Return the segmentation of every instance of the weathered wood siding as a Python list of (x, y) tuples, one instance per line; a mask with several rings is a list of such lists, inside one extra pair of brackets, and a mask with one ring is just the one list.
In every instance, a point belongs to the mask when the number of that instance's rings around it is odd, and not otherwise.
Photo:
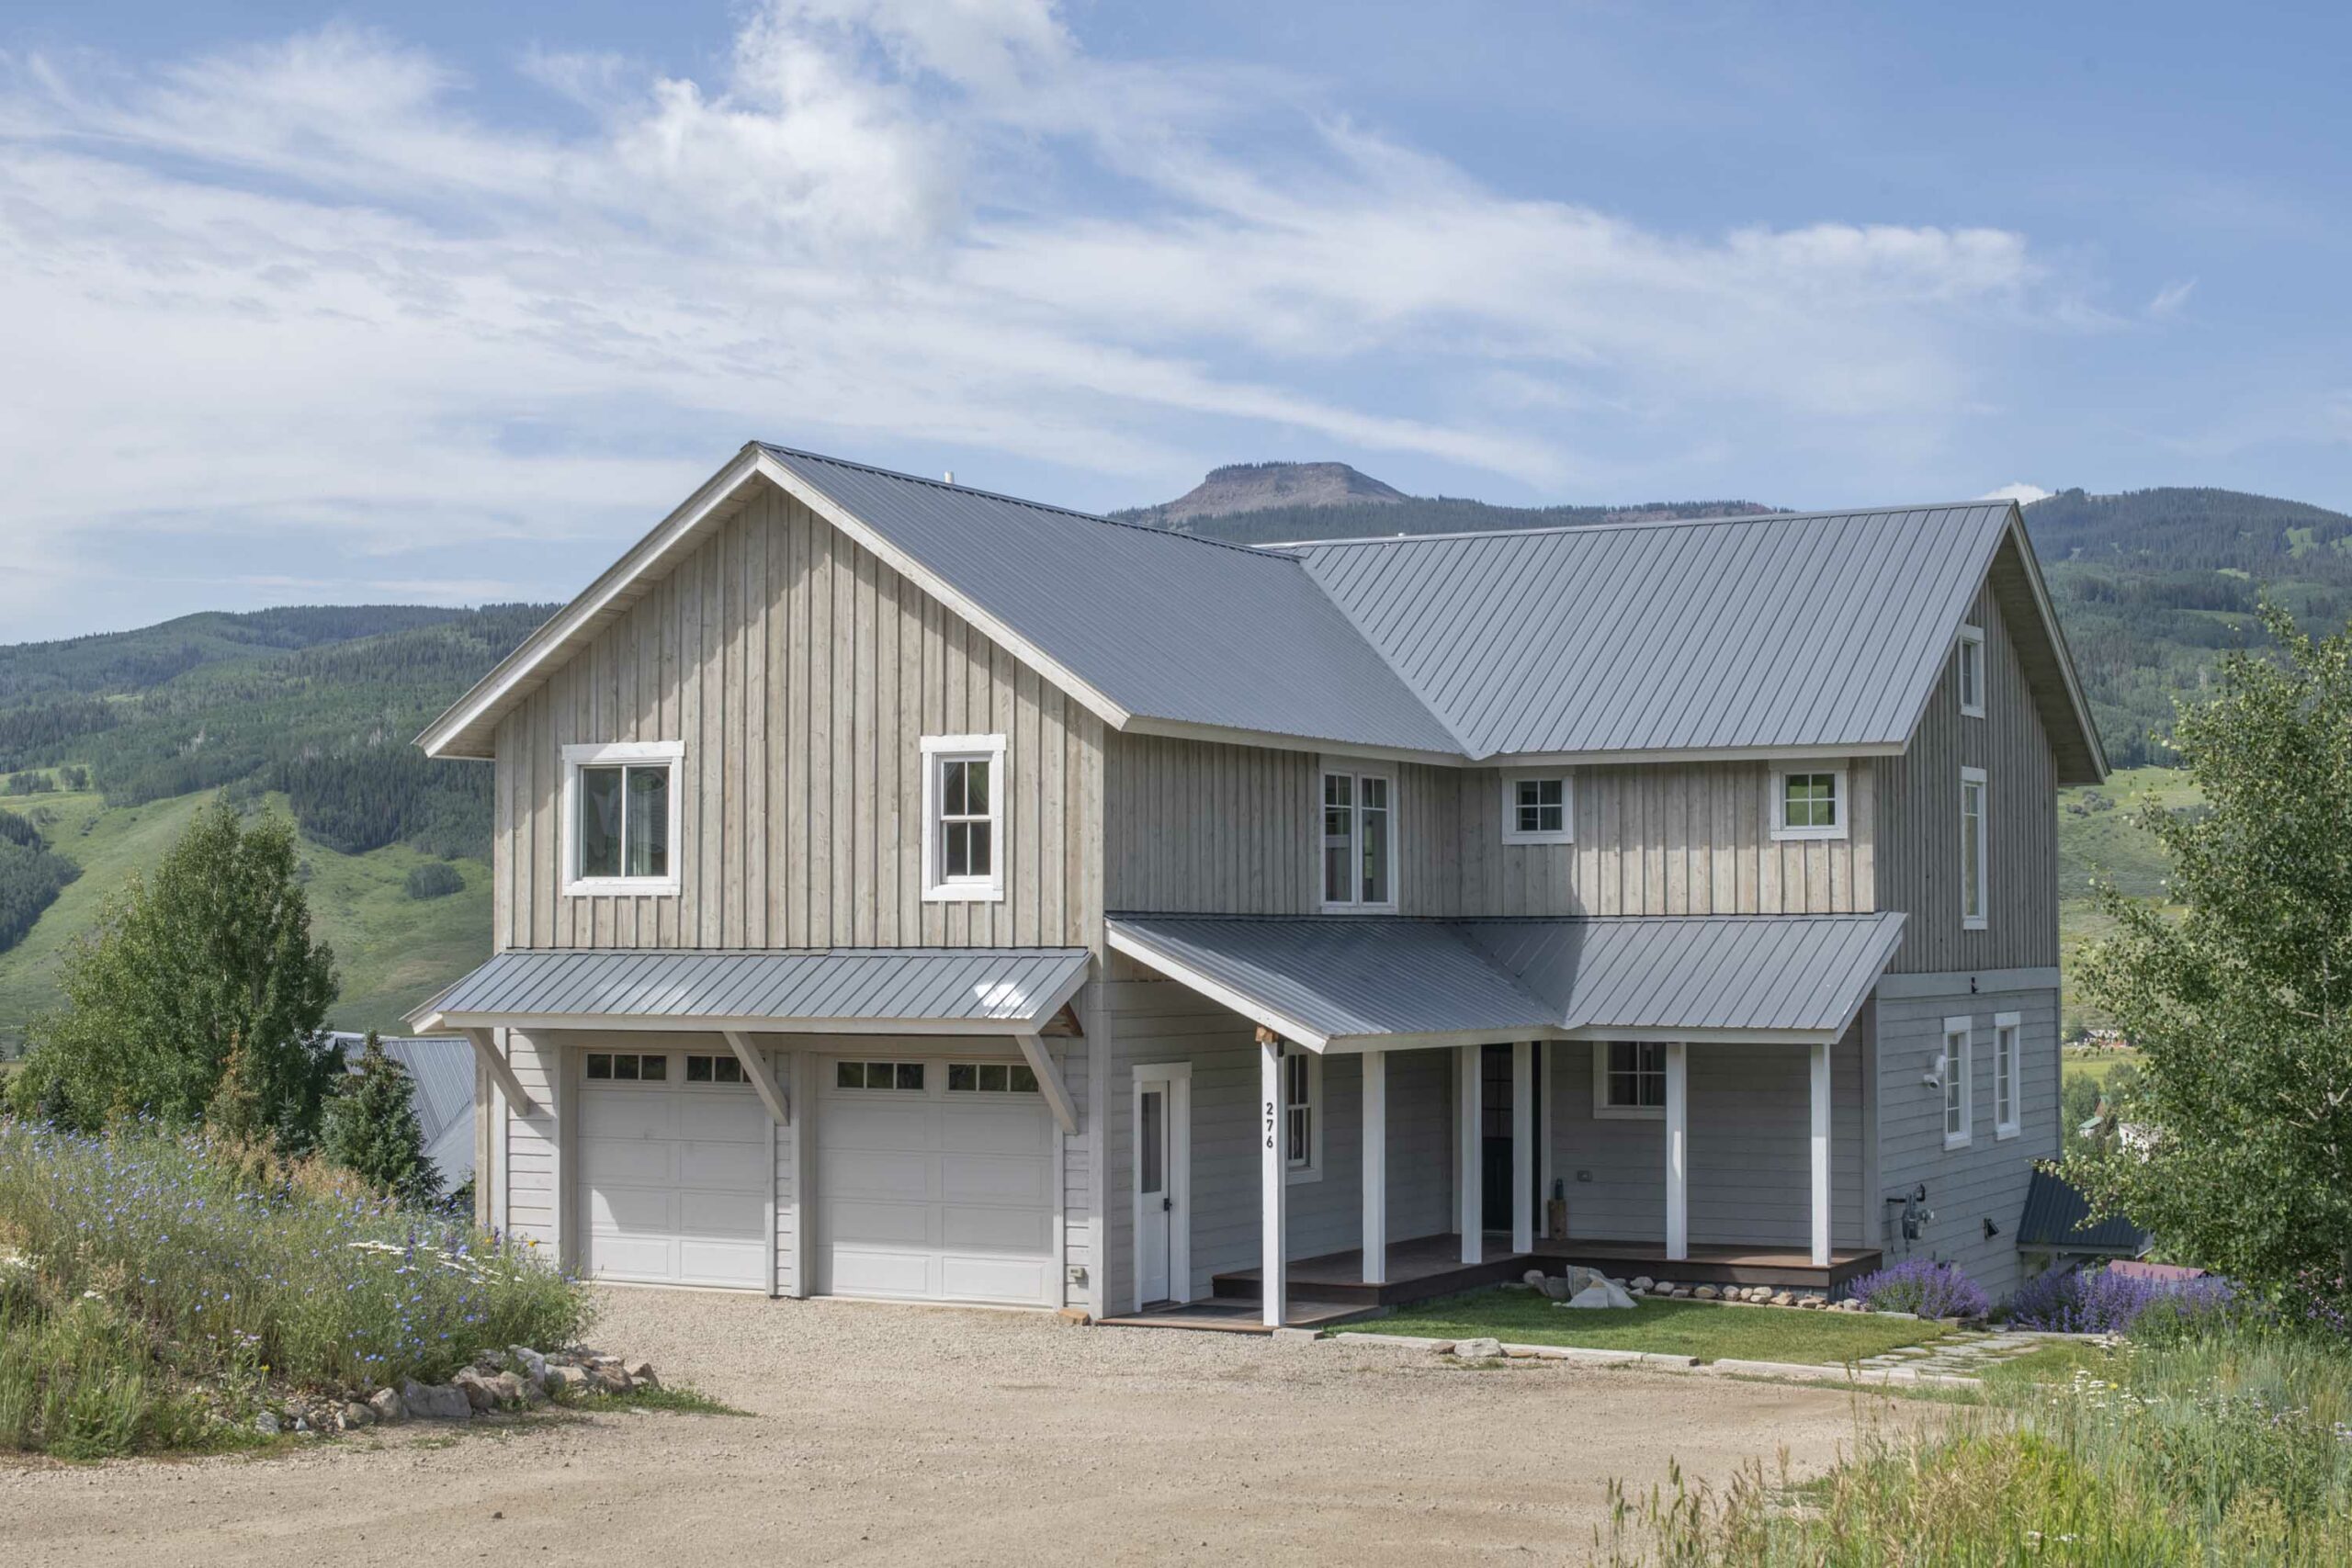
[[(751, 503), (500, 724), (495, 800), (496, 940), (501, 947), (804, 948), (838, 946), (1089, 944), (1100, 928), (1102, 728), (1098, 719), (967, 623), (780, 491)], [(567, 897), (561, 890), (561, 750), (568, 743), (681, 740), (679, 895)], [(921, 885), (922, 735), (1001, 732), (1007, 737), (1006, 896), (1001, 903), (924, 903)]]
[[(2028, 991), (1879, 998), (1876, 1009), (1883, 1198), (1900, 1199), (1924, 1182), (1932, 1219), (1919, 1241), (1905, 1244), (1896, 1223), (1900, 1203), (1876, 1204), (1888, 1262), (1915, 1255), (1958, 1262), (1996, 1303), (2020, 1280), (2017, 1236), (2033, 1161), (2056, 1157), (2060, 1150), (2059, 993), (2052, 988)], [(1922, 1080), (1943, 1048), (1943, 1020), (1962, 1015), (1972, 1020), (1973, 1140), (1963, 1149), (1945, 1150), (1942, 1090)], [(2013, 1011), (2021, 1015), (2020, 1134), (2007, 1140), (1996, 1137), (1993, 1093), (1996, 1014)], [(2000, 1234), (1986, 1237), (1983, 1222), (1994, 1221)]]
[[(1994, 592), (1980, 592), (1968, 618), (1985, 631), (1985, 715), (1975, 718), (1960, 713), (1955, 660), (1947, 665), (1907, 752), (1877, 768), (1880, 891), (1883, 907), (1906, 912), (1905, 937), (1889, 970), (1935, 973), (2055, 965), (2059, 955), (2055, 759)], [(1960, 784), (1963, 765), (1986, 771), (1987, 930), (1962, 928)]]
[[(1846, 840), (1774, 842), (1766, 829), (1770, 771), (1759, 762), (1584, 767), (1574, 771), (1575, 842), (1562, 845), (1511, 845), (1502, 840), (1501, 774), (1494, 770), (1408, 765), (1397, 769), (1399, 910), (1423, 916), (1850, 912), (1875, 908), (1879, 798), (1870, 759), (1849, 763), (1850, 834)], [(1113, 734), (1106, 757), (1106, 907), (1128, 911), (1305, 914), (1319, 910), (1320, 759), (1309, 753)]]

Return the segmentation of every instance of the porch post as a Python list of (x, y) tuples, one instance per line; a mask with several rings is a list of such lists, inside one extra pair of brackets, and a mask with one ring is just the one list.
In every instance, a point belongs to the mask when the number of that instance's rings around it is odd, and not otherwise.
[(1283, 1043), (1280, 1036), (1262, 1027), (1258, 1032), (1261, 1060), (1261, 1297), (1263, 1324), (1276, 1328), (1283, 1325), (1286, 1292), (1285, 1213), (1287, 1179), (1284, 1153)]
[(1481, 1111), (1482, 1046), (1456, 1046), (1456, 1222), (1463, 1264), (1476, 1266), (1483, 1261), (1482, 1122)]
[(1533, 1043), (1521, 1041), (1512, 1043), (1512, 1175), (1513, 1186), (1511, 1247), (1515, 1254), (1532, 1253), (1534, 1243), (1534, 1130)]
[(1362, 1195), (1361, 1199), (1362, 1278), (1364, 1283), (1377, 1285), (1386, 1282), (1386, 1088), (1385, 1052), (1371, 1051), (1363, 1055), (1362, 1112)]
[(1665, 1047), (1666, 1179), (1665, 1251), (1669, 1262), (1688, 1259), (1688, 1153), (1687, 1049), (1685, 1042), (1668, 1042)]
[(1812, 1262), (1817, 1267), (1827, 1267), (1831, 1261), (1831, 1140), (1830, 1044), (1817, 1042), (1810, 1047), (1811, 1237)]

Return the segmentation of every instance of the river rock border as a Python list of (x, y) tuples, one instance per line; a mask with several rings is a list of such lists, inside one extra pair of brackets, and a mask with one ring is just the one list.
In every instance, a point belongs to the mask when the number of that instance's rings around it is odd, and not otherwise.
[(624, 1393), (663, 1386), (652, 1364), (580, 1348), (544, 1352), (515, 1345), (503, 1352), (486, 1349), (442, 1383), (424, 1384), (411, 1379), (368, 1393), (357, 1389), (345, 1395), (298, 1393), (273, 1402), (252, 1419), (255, 1430), (267, 1437), (282, 1434), (325, 1435), (414, 1421), (463, 1422), (506, 1413), (522, 1413), (582, 1396)]

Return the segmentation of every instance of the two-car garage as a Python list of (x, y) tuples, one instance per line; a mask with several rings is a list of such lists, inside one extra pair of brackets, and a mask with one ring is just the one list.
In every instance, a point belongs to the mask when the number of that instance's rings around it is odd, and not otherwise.
[[(854, 1056), (814, 1055), (802, 1080), (816, 1091), (789, 1127), (777, 1128), (729, 1052), (596, 1049), (579, 1054), (575, 1201), (582, 1272), (610, 1281), (767, 1290), (775, 1258), (776, 1197), (805, 1171), (808, 1283), (810, 1293), (989, 1304), (1053, 1305), (1058, 1303), (1056, 1124), (1031, 1068), (1023, 1063), (876, 1048)], [(806, 1163), (796, 1162), (792, 1138), (812, 1137)], [(787, 1286), (794, 1259), (786, 1255), (778, 1276)]]

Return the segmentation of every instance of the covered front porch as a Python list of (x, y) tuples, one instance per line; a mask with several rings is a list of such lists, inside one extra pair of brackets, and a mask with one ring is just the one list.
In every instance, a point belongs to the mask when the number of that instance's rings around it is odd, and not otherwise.
[[(1113, 947), (1254, 1021), (1259, 1091), (1257, 1266), (1217, 1269), (1209, 1281), (1216, 1304), (1257, 1303), (1260, 1325), (1273, 1326), (1425, 1299), (1571, 1263), (1687, 1283), (1831, 1290), (1879, 1261), (1860, 1241), (1857, 1179), (1849, 1181), (1839, 1243), (1833, 1131), (1838, 1044), (1860, 1054), (1849, 1029), (1900, 931), (1899, 916), (1538, 922), (1114, 920)], [(1358, 1246), (1302, 1258), (1290, 1257), (1287, 1063), (1301, 1055), (1354, 1060)], [(1391, 1057), (1442, 1060), (1452, 1124), (1444, 1172), (1423, 1172), (1411, 1191), (1447, 1193), (1452, 1227), (1437, 1234), (1394, 1234), (1388, 1215), (1399, 1194), (1389, 1162)], [(1607, 1065), (1591, 1055), (1623, 1040), (1638, 1041), (1659, 1078), (1634, 1142), (1618, 1122), (1554, 1126), (1555, 1111)], [(1702, 1121), (1717, 1137), (1702, 1239), (1693, 1240), (1691, 1058), (1702, 1052), (1718, 1070)], [(1547, 939), (1583, 1016), (1536, 996)], [(1626, 1201), (1624, 1155), (1639, 1147), (1653, 1161), (1641, 1200)], [(1743, 1201), (1743, 1150), (1763, 1150), (1753, 1181), (1776, 1201)], [(1781, 1202), (1801, 1160), (1802, 1218)], [(1597, 1220), (1603, 1234), (1577, 1234), (1571, 1213)], [(1594, 1148), (1617, 1160), (1593, 1181)], [(1573, 931), (1560, 952), (1563, 924), (1630, 929)], [(1849, 1171), (1860, 1138), (1858, 1125), (1846, 1134)], [(1521, 927), (1464, 935), (1464, 926)], [(1769, 1139), (1742, 1125), (1772, 1122)]]

